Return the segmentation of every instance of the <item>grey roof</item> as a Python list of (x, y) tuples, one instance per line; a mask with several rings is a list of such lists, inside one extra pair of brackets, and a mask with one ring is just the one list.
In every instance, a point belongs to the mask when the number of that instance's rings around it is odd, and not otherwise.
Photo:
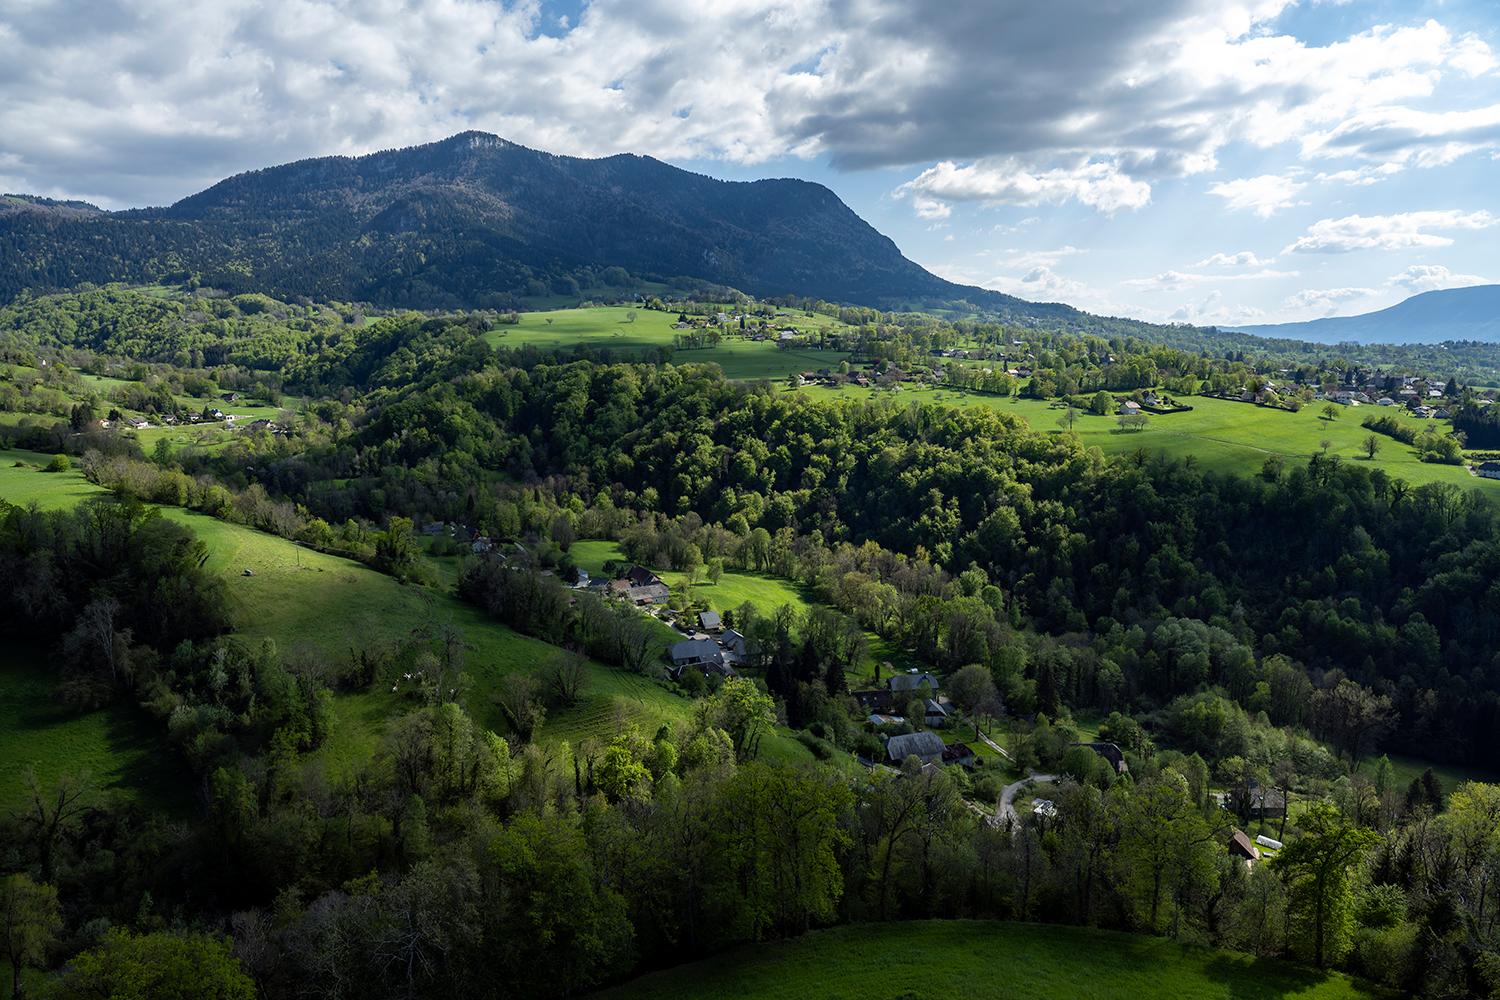
[(714, 611), (703, 611), (698, 616), (700, 627), (707, 629), (720, 627), (721, 622), (720, 615)]
[(898, 674), (891, 676), (888, 680), (888, 686), (891, 691), (898, 692), (914, 690), (926, 683), (934, 693), (939, 689), (938, 679), (928, 671), (914, 674)]
[(925, 731), (891, 737), (886, 746), (888, 758), (898, 762), (912, 755), (925, 759), (930, 759), (941, 756), (945, 745), (941, 737), (935, 733)]
[(707, 662), (712, 663), (722, 663), (723, 653), (715, 642), (705, 639), (688, 639), (674, 644), (670, 647), (669, 655), (674, 664), (695, 663)]

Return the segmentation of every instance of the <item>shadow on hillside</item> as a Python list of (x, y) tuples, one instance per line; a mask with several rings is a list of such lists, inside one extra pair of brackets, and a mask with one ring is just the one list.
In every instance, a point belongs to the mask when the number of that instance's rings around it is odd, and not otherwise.
[[(1249, 961), (1222, 954), (1204, 965), (1204, 975), (1228, 986), (1228, 995), (1236, 1000), (1268, 1000), (1295, 995), (1299, 996), (1334, 978), (1334, 974), (1311, 967), (1292, 964), (1283, 960), (1260, 958)], [(1352, 996), (1377, 998), (1389, 995), (1356, 981), (1346, 980), (1353, 989)]]

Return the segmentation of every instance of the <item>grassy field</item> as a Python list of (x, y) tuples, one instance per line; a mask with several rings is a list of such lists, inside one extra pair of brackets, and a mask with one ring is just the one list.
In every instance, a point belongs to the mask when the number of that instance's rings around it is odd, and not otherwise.
[(162, 727), (143, 712), (127, 705), (79, 713), (60, 704), (54, 694), (56, 673), (48, 669), (42, 645), (20, 637), (0, 637), (0, 762), (0, 815), (23, 806), (28, 793), (23, 776), (27, 767), (33, 768), (44, 790), (52, 787), (60, 778), (86, 775), (95, 792), (122, 796), (175, 815), (191, 807), (185, 792), (187, 771), (166, 741)]
[[(1085, 445), (1098, 447), (1106, 454), (1126, 454), (1142, 449), (1178, 458), (1192, 457), (1205, 469), (1228, 473), (1251, 474), (1259, 471), (1268, 457), (1279, 456), (1289, 462), (1303, 462), (1329, 440), (1329, 453), (1364, 467), (1378, 468), (1415, 486), (1438, 481), (1481, 490), (1485, 495), (1500, 498), (1500, 482), (1480, 479), (1461, 467), (1420, 462), (1413, 448), (1379, 434), (1380, 449), (1373, 461), (1367, 460), (1360, 445), (1372, 432), (1360, 425), (1367, 414), (1394, 415), (1420, 430), (1434, 426), (1447, 433), (1447, 422), (1421, 420), (1385, 407), (1338, 407), (1338, 419), (1330, 421), (1321, 418), (1322, 404), (1312, 404), (1295, 413), (1206, 397), (1187, 397), (1191, 412), (1149, 416), (1148, 429), (1134, 433), (1119, 430), (1116, 416), (1080, 415), (1074, 429)], [(962, 406), (985, 406), (1023, 418), (1034, 429), (1046, 433), (1065, 433), (1057, 424), (1064, 411), (1054, 402), (929, 388), (902, 388), (894, 397), (903, 402), (923, 401)], [(850, 386), (834, 388), (810, 386), (797, 389), (820, 399), (866, 398), (879, 390)]]
[(602, 1000), (684, 1000), (702, 997), (735, 997), (744, 1000), (923, 1000), (960, 997), (977, 1000), (1329, 1000), (1384, 996), (1341, 975), (1233, 953), (1186, 947), (1165, 939), (1077, 928), (981, 921), (933, 921), (849, 926), (811, 933), (800, 939), (746, 947), (697, 963), (649, 975), (597, 996)]
[[(501, 327), (485, 336), (492, 345), (504, 347), (536, 346), (543, 348), (566, 348), (580, 345), (607, 349), (624, 354), (636, 354), (673, 344), (677, 314), (622, 306), (607, 306), (522, 313), (518, 324)], [(782, 378), (802, 370), (835, 367), (849, 355), (838, 352), (811, 350), (782, 350), (770, 341), (757, 342), (731, 335), (714, 348), (678, 350), (672, 359), (676, 364), (711, 363), (721, 365), (727, 378), (743, 380)], [(838, 323), (830, 317), (818, 316), (810, 320), (799, 313), (786, 321), (801, 328), (828, 327)]]
[[(360, 563), (307, 549), (281, 538), (177, 508), (163, 508), (164, 515), (190, 528), (209, 547), (209, 568), (225, 576), (237, 636), (248, 643), (273, 642), (288, 663), (339, 662), (361, 650), (384, 644), (393, 649), (422, 631), (450, 623), (460, 629), (468, 646), (466, 668), (473, 682), (465, 706), (483, 725), (503, 733), (505, 726), (494, 697), (502, 677), (515, 672), (533, 673), (563, 652), (556, 647), (513, 631), (447, 593), (401, 583)], [(590, 661), (584, 699), (577, 707), (548, 717), (539, 736), (547, 744), (608, 737), (630, 723), (649, 733), (667, 722), (682, 730), (692, 719), (693, 703), (642, 677)], [(339, 725), (319, 756), (337, 773), (372, 755), (386, 718), (413, 706), (408, 697), (378, 683), (372, 691), (340, 696), (336, 703)], [(32, 500), (47, 508), (66, 507), (100, 491), (77, 472), (45, 473), (36, 470), (48, 456), (12, 451), (0, 453), (0, 497), (20, 504)], [(767, 757), (808, 760), (811, 753), (784, 732), (762, 744)]]

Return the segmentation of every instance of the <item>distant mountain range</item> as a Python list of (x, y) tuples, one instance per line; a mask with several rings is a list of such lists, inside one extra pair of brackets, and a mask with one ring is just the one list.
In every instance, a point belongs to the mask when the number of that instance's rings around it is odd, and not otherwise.
[(1235, 327), (1236, 331), (1259, 336), (1311, 341), (1319, 343), (1438, 343), (1446, 341), (1500, 342), (1500, 283), (1420, 293), (1384, 310), (1348, 317), (1332, 317), (1296, 323)]
[(762, 298), (791, 295), (888, 308), (955, 307), (1015, 322), (1109, 333), (1147, 333), (1156, 328), (1137, 321), (1101, 319), (1059, 303), (1036, 303), (938, 278), (912, 261), (822, 185), (798, 180), (720, 181), (635, 154), (585, 160), (535, 151), (484, 133), (468, 132), (431, 144), (352, 157), (323, 157), (239, 174), (166, 208), (108, 212), (80, 203), (25, 196), (0, 196), (0, 303), (24, 290), (63, 289), (83, 283), (195, 281), (222, 289), (424, 308), (512, 307), (526, 300), (633, 282), (664, 282), (677, 287), (731, 287)]

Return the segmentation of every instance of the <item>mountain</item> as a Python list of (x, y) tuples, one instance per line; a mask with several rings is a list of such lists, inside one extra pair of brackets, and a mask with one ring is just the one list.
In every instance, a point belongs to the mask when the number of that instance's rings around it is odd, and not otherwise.
[(1061, 304), (1032, 302), (943, 280), (914, 263), (824, 186), (794, 179), (724, 182), (633, 154), (586, 160), (531, 150), (489, 134), (468, 132), (431, 144), (358, 156), (316, 158), (236, 175), (169, 207), (118, 212), (17, 197), (0, 215), (0, 303), (24, 290), (72, 287), (84, 281), (198, 282), (227, 290), (427, 308), (511, 307), (526, 299), (641, 281), (727, 286), (761, 297), (794, 295), (889, 308), (958, 305), (1015, 321), (1094, 330), (1135, 323), (1098, 319)]
[(1322, 343), (1438, 343), (1448, 341), (1500, 342), (1500, 283), (1420, 293), (1384, 310), (1348, 317), (1332, 317), (1297, 323), (1237, 327), (1237, 331), (1258, 336), (1307, 340)]

